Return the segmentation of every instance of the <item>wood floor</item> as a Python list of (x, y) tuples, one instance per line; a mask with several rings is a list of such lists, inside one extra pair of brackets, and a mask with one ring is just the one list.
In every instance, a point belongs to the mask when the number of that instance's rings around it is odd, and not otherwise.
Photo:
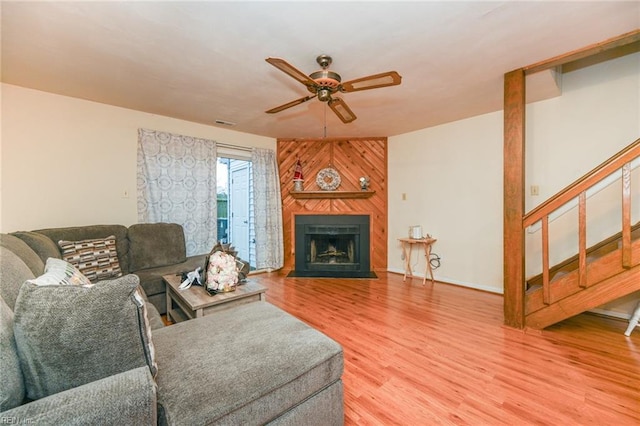
[(268, 288), (267, 301), (280, 307), (331, 337), (344, 347), (344, 363), (345, 425), (640, 425), (640, 330), (635, 330), (629, 339), (623, 335), (627, 322), (584, 314), (541, 331), (519, 331), (502, 326), (502, 296), (440, 283), (423, 285), (421, 278), (402, 282), (402, 275), (386, 274), (375, 280), (288, 278), (275, 273), (252, 276)]

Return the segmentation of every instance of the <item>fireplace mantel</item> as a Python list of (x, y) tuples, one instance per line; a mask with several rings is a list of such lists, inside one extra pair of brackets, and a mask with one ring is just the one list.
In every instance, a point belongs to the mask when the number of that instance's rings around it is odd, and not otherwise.
[(364, 191), (290, 191), (291, 196), (296, 199), (358, 199), (371, 198), (375, 193), (375, 191), (369, 190)]

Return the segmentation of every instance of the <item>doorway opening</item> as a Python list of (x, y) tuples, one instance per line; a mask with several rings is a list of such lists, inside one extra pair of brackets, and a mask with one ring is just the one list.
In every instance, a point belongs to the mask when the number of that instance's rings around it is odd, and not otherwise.
[(252, 162), (247, 160), (224, 157), (217, 157), (217, 230), (218, 240), (223, 243), (230, 243), (238, 253), (239, 257), (249, 263), (251, 270), (255, 270), (255, 236), (254, 223)]

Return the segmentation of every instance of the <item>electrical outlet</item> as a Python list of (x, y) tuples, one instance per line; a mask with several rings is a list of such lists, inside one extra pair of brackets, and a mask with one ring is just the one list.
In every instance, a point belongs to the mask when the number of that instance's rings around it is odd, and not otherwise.
[(406, 201), (407, 197), (407, 194), (406, 193), (402, 193), (402, 200), (405, 201)]

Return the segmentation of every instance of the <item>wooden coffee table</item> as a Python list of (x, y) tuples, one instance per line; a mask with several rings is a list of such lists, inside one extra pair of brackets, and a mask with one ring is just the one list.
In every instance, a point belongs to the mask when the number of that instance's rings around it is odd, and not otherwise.
[(236, 291), (211, 295), (201, 286), (192, 285), (188, 290), (178, 290), (181, 283), (181, 277), (176, 275), (166, 275), (162, 277), (166, 284), (167, 294), (167, 318), (174, 322), (180, 322), (186, 320), (204, 316), (216, 311), (227, 309), (233, 306), (256, 301), (264, 301), (266, 289), (265, 287), (253, 281), (249, 280), (244, 284), (237, 286)]

